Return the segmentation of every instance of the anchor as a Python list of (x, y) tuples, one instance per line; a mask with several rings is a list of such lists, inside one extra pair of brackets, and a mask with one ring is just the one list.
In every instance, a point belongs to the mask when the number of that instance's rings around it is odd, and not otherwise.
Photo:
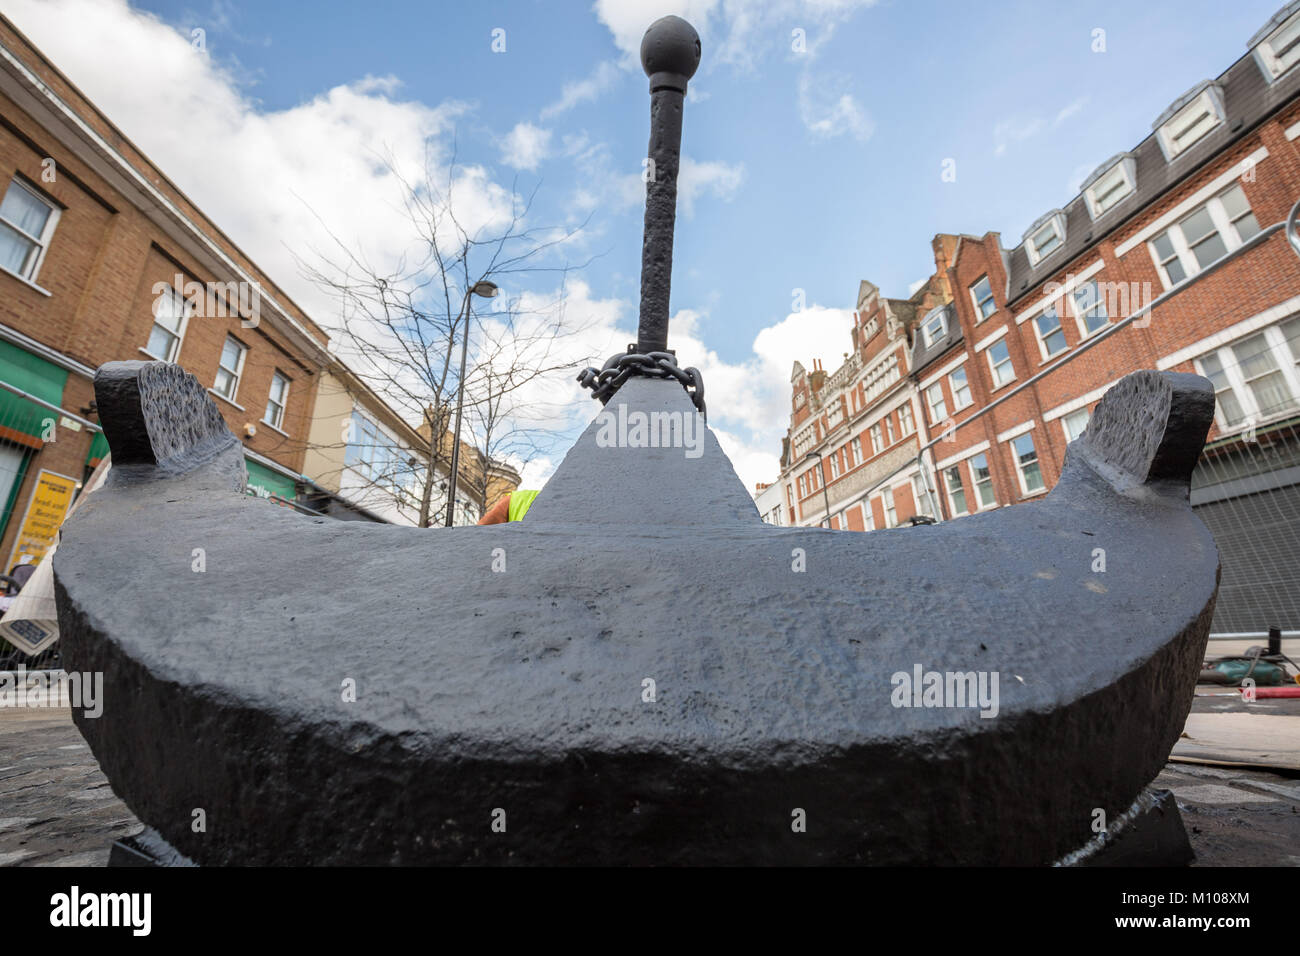
[[(199, 382), (174, 364), (110, 362), (95, 374), (96, 399), (115, 467), (66, 524), (53, 568), (68, 670), (104, 673), (103, 716), (73, 715), (114, 790), (145, 825), (153, 861), (221, 864), (1044, 864), (1093, 860), (1105, 838), (1163, 815), (1182, 827), (1171, 801), (1150, 789), (1189, 713), (1217, 591), (1219, 560), (1212, 537), (1188, 505), (1188, 481), (1214, 414), (1213, 387), (1200, 376), (1140, 371), (1112, 386), (1068, 452), (1060, 481), (1045, 498), (935, 525), (861, 533), (765, 525), (710, 429), (694, 457), (670, 442), (598, 441), (612, 414), (664, 423), (701, 415), (702, 382), (666, 349), (673, 204), (684, 90), (699, 61), (699, 37), (673, 16), (650, 27), (641, 54), (651, 80), (654, 181), (647, 186), (640, 339), (588, 379), (607, 404), (577, 441), (520, 523), (432, 530), (314, 519), (246, 496), (242, 448)], [(1105, 574), (1093, 571), (1095, 548), (1105, 549)]]

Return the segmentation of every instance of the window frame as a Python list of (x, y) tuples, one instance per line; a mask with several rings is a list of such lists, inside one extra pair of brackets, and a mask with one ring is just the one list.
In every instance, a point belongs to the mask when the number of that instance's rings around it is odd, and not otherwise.
[[(977, 506), (976, 512), (986, 511), (997, 507), (996, 489), (994, 484), (991, 463), (989, 459), (987, 450), (971, 455), (966, 459), (974, 493), (973, 498)], [(988, 476), (982, 480), (978, 477), (975, 463), (977, 459), (984, 459), (983, 469)], [(991, 502), (986, 505), (983, 501), (982, 486), (986, 486), (990, 494)]]
[(892, 487), (885, 487), (881, 493), (882, 509), (885, 519), (885, 524), (886, 528), (893, 528), (898, 526), (896, 505)]
[[(961, 475), (960, 463), (955, 463), (942, 470), (942, 479), (950, 511), (954, 518), (970, 514), (969, 505)], [(961, 495), (962, 506), (960, 510), (957, 508), (955, 495)], [(956, 489), (953, 488), (953, 475), (956, 476)]]
[[(1076, 323), (1076, 327), (1081, 341), (1099, 333), (1111, 324), (1109, 316), (1104, 299), (1101, 294), (1100, 285), (1094, 278), (1079, 283), (1070, 292), (1068, 296), (1070, 309)], [(1094, 292), (1093, 306), (1085, 311), (1080, 311), (1079, 293), (1088, 288), (1092, 288)], [(1103, 321), (1096, 329), (1089, 330), (1085, 317), (1099, 313)]]
[[(1009, 345), (1007, 341), (1007, 335), (989, 345), (985, 352), (991, 376), (993, 386), (992, 391), (996, 391), (1016, 381), (1014, 363), (1010, 354)], [(1004, 364), (1010, 367), (1010, 377), (1005, 381), (999, 383), (997, 368)], [(993, 359), (993, 353), (1000, 345), (1006, 352), (1006, 363), (999, 362), (995, 363)]]
[[(1091, 413), (1087, 406), (1083, 407), (1061, 416), (1061, 420), (1062, 430), (1067, 444), (1076, 440), (1081, 437), (1087, 426), (1090, 421)], [(1071, 436), (1068, 422), (1072, 419), (1076, 418), (1080, 415), (1084, 415), (1084, 425), (1075, 436)]]
[[(181, 313), (175, 333), (158, 322), (157, 299), (154, 300), (154, 305), (151, 309), (151, 326), (144, 346), (140, 347), (142, 352), (159, 361), (170, 363), (177, 363), (188, 327), (188, 322), (193, 313), (193, 303), (171, 284), (167, 282), (167, 292), (174, 302), (179, 302)], [(149, 349), (155, 327), (174, 340), (174, 348), (170, 356), (160, 356)]]
[(63, 210), (62, 205), (31, 183), (23, 176), (15, 174), (11, 179), (4, 195), (0, 197), (0, 206), (7, 197), (9, 190), (17, 187), (25, 192), (49, 210), (40, 236), (33, 236), (14, 223), (0, 216), (0, 222), (35, 246), (35, 254), (29, 253), (28, 260), (20, 270), (11, 270), (0, 265), (0, 270), (6, 272), (34, 285), (48, 253), (49, 245)]
[[(976, 317), (976, 324), (986, 320), (997, 312), (997, 305), (990, 278), (986, 273), (970, 285), (968, 289), (975, 307)], [(988, 296), (981, 299), (976, 288), (982, 283), (988, 287)], [(989, 303), (992, 307), (989, 312), (984, 313), (984, 303)]]
[[(1031, 266), (1036, 267), (1064, 248), (1066, 241), (1066, 226), (1064, 212), (1055, 210), (1029, 228), (1031, 229), (1023, 236), (1023, 244)], [(1042, 252), (1039, 237), (1050, 229), (1057, 241), (1047, 252)]]
[[(274, 369), (272, 375), (270, 387), (268, 391), (267, 408), (262, 418), (262, 422), (279, 431), (284, 432), (283, 423), (287, 408), (288, 398), (292, 382), (290, 378), (278, 369)], [(276, 402), (274, 398), (274, 390), (277, 380), (284, 383), (280, 402)], [(278, 419), (273, 421), (268, 416), (273, 405), (277, 406), (279, 410)]]
[(928, 483), (923, 473), (919, 471), (911, 478), (912, 492), (916, 509), (915, 514), (936, 517), (932, 512)]
[[(1157, 137), (1167, 161), (1171, 161), (1182, 155), (1223, 125), (1226, 117), (1214, 84), (1207, 84), (1158, 124)], [(1214, 122), (1202, 128), (1193, 138), (1183, 143), (1179, 140), (1197, 126), (1205, 115), (1213, 116)]]
[[(970, 385), (970, 379), (963, 363), (947, 375), (949, 390), (953, 400), (953, 414), (974, 404), (973, 391)], [(960, 373), (962, 377), (961, 390), (954, 384), (954, 377)], [(966, 399), (963, 403), (959, 399), (959, 391), (966, 392)]]
[[(1039, 350), (1044, 362), (1062, 354), (1071, 348), (1064, 330), (1064, 326), (1056, 301), (1044, 307), (1033, 319), (1032, 323)], [(1054, 351), (1049, 351), (1047, 339), (1059, 333), (1062, 345)], [(1040, 321), (1050, 315), (1057, 322), (1054, 329), (1044, 332)]]
[[(213, 392), (232, 403), (236, 402), (239, 388), (241, 384), (249, 348), (235, 336), (228, 334), (222, 344), (222, 349), (218, 359), (218, 372), (212, 387)], [(237, 368), (233, 372), (222, 364), (226, 350), (226, 346), (233, 342), (239, 350)], [(228, 394), (219, 388), (220, 374), (223, 370), (234, 379), (234, 387)]]
[[(1219, 257), (1203, 266), (1196, 257), (1193, 246), (1188, 242), (1183, 225), (1202, 211), (1206, 212), (1225, 248), (1224, 256), (1241, 247), (1248, 239), (1242, 239), (1237, 224), (1248, 215), (1255, 221), (1257, 235), (1259, 230), (1253, 207), (1239, 182), (1234, 182), (1191, 210), (1146, 242), (1149, 253), (1166, 290), (1193, 277), (1223, 257)], [(1234, 190), (1240, 190), (1247, 211), (1232, 219), (1222, 198)], [(1155, 243), (1162, 238), (1167, 238), (1175, 255), (1162, 260)], [(1182, 279), (1172, 280), (1166, 265), (1176, 259), (1184, 275)], [(1211, 234), (1207, 233), (1198, 240), (1197, 245), (1209, 241)]]
[[(1088, 210), (1093, 221), (1099, 219), (1134, 193), (1136, 188), (1134, 172), (1134, 161), (1126, 156), (1105, 169), (1084, 190)], [(1119, 184), (1111, 185), (1103, 194), (1102, 190), (1114, 176), (1118, 176)], [(1116, 195), (1116, 190), (1121, 185), (1125, 188)], [(1103, 202), (1111, 196), (1110, 202)]]
[[(1215, 421), (1221, 433), (1230, 433), (1279, 418), (1293, 415), (1300, 406), (1300, 356), (1293, 353), (1286, 337), (1283, 327), (1293, 322), (1300, 322), (1300, 314), (1293, 314), (1283, 321), (1249, 333), (1196, 356), (1193, 362), (1198, 374), (1215, 381), (1203, 365), (1208, 356), (1213, 355), (1221, 367), (1222, 373), (1228, 384), (1226, 389), (1216, 388)], [(1290, 403), (1266, 415), (1261, 408), (1250, 383), (1255, 379), (1246, 379), (1233, 348), (1259, 336), (1263, 336), (1269, 354), (1281, 374), (1290, 394)], [(1225, 390), (1230, 392), (1243, 414), (1240, 421), (1230, 422), (1224, 412), (1223, 403), (1219, 396)]]
[[(922, 321), (921, 328), (924, 346), (927, 349), (931, 347), (948, 332), (946, 307), (941, 306), (936, 309)], [(937, 321), (940, 327), (938, 331), (932, 334), (931, 327)]]
[[(933, 383), (925, 389), (925, 397), (927, 412), (930, 418), (930, 425), (936, 425), (948, 418), (947, 400), (943, 390), (943, 382), (940, 380)], [(938, 393), (937, 402), (932, 394), (936, 389)]]
[[(1038, 494), (1046, 490), (1046, 480), (1043, 474), (1041, 456), (1033, 439), (1033, 430), (1030, 429), (1008, 440), (1006, 444), (1010, 447), (1014, 466), (1022, 492), (1025, 497)], [(1033, 451), (1033, 460), (1031, 464), (1037, 467), (1040, 486), (1033, 489), (1029, 488), (1025, 473), (1026, 464), (1022, 461), (1020, 451), (1017, 447), (1017, 443), (1027, 439)]]
[[(1297, 9), (1255, 45), (1254, 50), (1256, 61), (1270, 84), (1288, 73), (1300, 62), (1300, 8)], [(1290, 43), (1284, 50), (1284, 54), (1294, 54), (1295, 58), (1288, 64), (1282, 65), (1282, 57), (1273, 44), (1280, 34), (1293, 29), (1295, 34)]]
[(900, 431), (900, 437), (905, 437), (914, 433), (916, 429), (913, 411), (909, 400), (899, 407)]

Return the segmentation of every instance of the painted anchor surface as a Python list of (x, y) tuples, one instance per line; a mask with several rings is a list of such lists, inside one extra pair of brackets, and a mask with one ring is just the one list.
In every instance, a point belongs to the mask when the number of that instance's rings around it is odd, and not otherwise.
[[(310, 518), (244, 495), (243, 452), (200, 383), (176, 366), (124, 361), (99, 370), (95, 393), (115, 468), (66, 525), (54, 562), (67, 667), (105, 672), (104, 715), (76, 720), (118, 795), (179, 852), (203, 864), (648, 863), (1048, 864), (1087, 842), (1096, 807), (1118, 817), (1160, 770), (1186, 719), (1218, 588), (1218, 551), (1187, 502), (1188, 481), (1213, 416), (1213, 389), (1199, 376), (1141, 371), (1107, 392), (1083, 436), (1070, 445), (1060, 482), (1043, 499), (946, 523), (865, 534), (766, 526), (710, 430), (697, 456), (680, 447), (608, 447), (606, 415), (699, 414), (677, 378), (629, 376), (577, 442), (521, 523), (434, 531)], [(973, 675), (977, 707), (966, 703), (926, 696), (927, 672)], [(194, 808), (206, 810), (206, 832), (191, 829)], [(204, 548), (206, 572), (193, 571), (193, 549)], [(1094, 572), (1096, 548), (1105, 549), (1105, 573)], [(349, 678), (358, 689), (353, 702), (339, 692)], [(923, 693), (901, 683), (920, 671)]]

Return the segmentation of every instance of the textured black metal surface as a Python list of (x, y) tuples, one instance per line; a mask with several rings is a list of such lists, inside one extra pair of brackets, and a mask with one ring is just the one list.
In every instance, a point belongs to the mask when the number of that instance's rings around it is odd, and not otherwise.
[[(523, 523), (433, 531), (312, 519), (230, 491), (239, 444), (202, 456), (171, 447), (165, 469), (113, 476), (66, 524), (54, 568), (69, 669), (105, 672), (104, 716), (73, 715), (118, 795), (179, 852), (199, 863), (1051, 863), (1089, 840), (1094, 808), (1121, 815), (1161, 767), (1186, 718), (1214, 603), (1218, 553), (1166, 462), (1188, 460), (1209, 426), (1206, 380), (1145, 371), (1126, 378), (1102, 402), (1047, 498), (944, 524), (863, 534), (766, 526), (709, 431), (694, 458), (680, 448), (602, 447), (599, 417), (565, 458)], [(893, 707), (891, 674), (924, 669), (999, 673), (999, 714), (983, 719), (974, 709)], [(140, 372), (141, 412), (101, 398), (104, 415), (143, 418), (150, 435), (199, 435), (214, 412), (202, 390), (171, 389), (172, 404), (155, 403)], [(631, 379), (606, 406), (605, 414), (696, 413), (676, 382)], [(126, 395), (127, 368), (107, 367), (97, 378)], [(1106, 549), (1106, 573), (1093, 572), (1095, 548)], [(191, 830), (194, 809), (206, 811), (206, 832)], [(356, 702), (342, 700), (342, 681), (356, 681)], [(193, 571), (193, 549), (204, 548), (206, 571)]]
[(1146, 788), (1127, 811), (1111, 823), (1104, 833), (1096, 836), (1081, 848), (1060, 861), (1060, 865), (1089, 867), (1179, 867), (1188, 865), (1196, 859), (1174, 795), (1171, 790)]
[(682, 128), (682, 114), (687, 83), (698, 67), (701, 53), (699, 38), (693, 27), (679, 17), (669, 16), (654, 22), (643, 39), (641, 54), (643, 67), (650, 78), (651, 114), (643, 242), (638, 351), (644, 353), (666, 351), (667, 347), (675, 214)]

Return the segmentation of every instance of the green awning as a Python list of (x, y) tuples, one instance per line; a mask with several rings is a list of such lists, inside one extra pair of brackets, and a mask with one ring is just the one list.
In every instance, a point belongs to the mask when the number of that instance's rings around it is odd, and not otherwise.
[[(0, 380), (45, 401), (60, 407), (68, 371), (6, 341), (0, 340)], [(49, 437), (49, 430), (45, 422), (51, 419), (57, 424), (59, 414), (0, 388), (0, 427), (12, 429), (35, 438)]]
[(248, 493), (263, 497), (274, 495), (293, 501), (296, 497), (296, 483), (293, 478), (271, 469), (247, 457), (245, 461), (248, 474)]

